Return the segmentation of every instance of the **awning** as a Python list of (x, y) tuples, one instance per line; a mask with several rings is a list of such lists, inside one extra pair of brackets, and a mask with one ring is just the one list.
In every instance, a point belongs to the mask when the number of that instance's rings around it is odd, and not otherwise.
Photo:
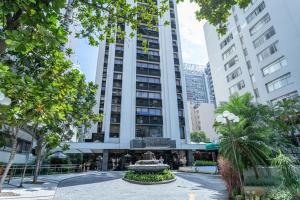
[(209, 143), (205, 145), (205, 149), (208, 150), (218, 150), (219, 148), (219, 144), (217, 143)]

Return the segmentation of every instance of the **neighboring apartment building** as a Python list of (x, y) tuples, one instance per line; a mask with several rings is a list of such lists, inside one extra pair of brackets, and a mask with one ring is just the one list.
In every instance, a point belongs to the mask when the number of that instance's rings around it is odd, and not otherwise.
[[(19, 130), (19, 134), (17, 146), (17, 153), (14, 159), (14, 163), (16, 164), (20, 164), (25, 163), (30, 149), (32, 138), (30, 134), (23, 130)], [(10, 139), (10, 138), (3, 128), (0, 131), (0, 163), (7, 163), (9, 159), (12, 145)], [(29, 156), (30, 161), (34, 161), (34, 157), (30, 152), (30, 158)]]
[(190, 122), (191, 132), (198, 131), (203, 131), (205, 134), (208, 139), (209, 137), (210, 142), (214, 142), (218, 140), (219, 138), (213, 126), (215, 119), (215, 108), (214, 104), (206, 103), (202, 103), (198, 105), (189, 104), (189, 112)]
[[(97, 101), (95, 108), (95, 113), (104, 113), (103, 121), (97, 124), (90, 129), (90, 133), (86, 135), (84, 143), (70, 143), (70, 152), (97, 153), (101, 156), (102, 170), (113, 169), (117, 169), (116, 166), (121, 166), (120, 161), (123, 155), (130, 154), (134, 160), (142, 158), (142, 154), (150, 150), (158, 157), (162, 155), (166, 163), (171, 162), (172, 158), (176, 155), (176, 160), (182, 161), (187, 160), (191, 165), (191, 150), (206, 148), (202, 145), (190, 145), (190, 134), (185, 82), (183, 77), (181, 49), (178, 26), (176, 5), (174, 1), (170, 1), (170, 10), (165, 13), (161, 20), (171, 21), (167, 26), (157, 25), (158, 30), (150, 29), (144, 24), (140, 24), (137, 32), (142, 34), (142, 39), (126, 37), (126, 41), (117, 39), (116, 43), (110, 44), (105, 41), (101, 42), (99, 48), (98, 61), (96, 75), (96, 82), (99, 86), (99, 91), (96, 97)], [(122, 29), (129, 34), (131, 31), (130, 26), (121, 24)], [(142, 40), (147, 40), (149, 49), (146, 53), (143, 47)]]
[(200, 65), (184, 63), (183, 69), (186, 85), (187, 98), (189, 106), (188, 109), (189, 113), (190, 125), (191, 132), (196, 131), (205, 131), (206, 135), (210, 140), (210, 141), (214, 141), (218, 138), (213, 128), (213, 124), (215, 117), (214, 113), (215, 107), (214, 93), (213, 84), (211, 77), (209, 63), (205, 66), (200, 66)]
[(214, 89), (213, 78), (212, 80), (211, 69), (209, 61), (206, 65), (205, 69), (206, 79), (207, 77), (208, 93), (209, 93), (210, 103), (213, 103), (215, 106), (216, 108), (216, 102)]
[(208, 81), (205, 71), (205, 67), (200, 65), (184, 63), (183, 67), (183, 71), (186, 84), (187, 100), (193, 104), (196, 105), (203, 103), (211, 103), (211, 99)]
[(236, 92), (242, 94), (249, 91), (259, 103), (273, 103), (281, 99), (291, 97), (299, 94), (300, 86), (300, 69), (299, 65), (300, 61), (299, 53), (300, 49), (300, 15), (299, 11), (300, 5), (300, 1), (290, 0), (253, 0), (251, 4), (245, 9), (239, 9), (236, 5), (232, 8), (228, 23), (228, 30), (226, 35), (220, 37), (216, 32), (216, 28), (207, 23), (205, 24), (204, 29), (207, 46), (208, 55), (211, 66), (211, 71), (217, 104), (228, 101), (228, 97)]

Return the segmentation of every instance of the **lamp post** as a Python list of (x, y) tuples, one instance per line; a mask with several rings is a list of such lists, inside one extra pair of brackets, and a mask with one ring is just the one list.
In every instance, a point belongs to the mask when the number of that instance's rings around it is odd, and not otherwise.
[[(231, 124), (236, 123), (238, 123), (240, 121), (239, 117), (230, 112), (226, 110), (224, 112), (216, 117), (216, 121), (222, 124), (227, 125), (229, 131), (232, 132), (231, 125)], [(234, 139), (231, 134), (231, 144), (233, 149), (234, 157), (238, 172), (240, 182), (241, 186), (242, 187), (242, 180), (240, 170), (238, 163), (237, 157), (236, 155), (236, 151), (234, 143)], [(244, 190), (243, 189), (243, 188), (240, 189)]]

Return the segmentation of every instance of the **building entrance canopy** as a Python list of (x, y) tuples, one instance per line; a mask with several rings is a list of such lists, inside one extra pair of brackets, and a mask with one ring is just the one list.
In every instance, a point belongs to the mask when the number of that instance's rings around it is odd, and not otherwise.
[[(104, 149), (105, 150), (134, 150), (138, 148), (130, 148), (129, 144), (128, 147), (120, 145), (119, 143), (106, 143), (86, 142), (67, 142), (69, 143), (64, 143), (69, 145), (69, 149), (64, 153), (102, 153)], [(164, 146), (161, 147), (157, 146), (153, 146), (155, 147), (148, 146), (144, 148), (139, 148), (137, 149), (146, 150), (206, 150), (205, 143), (202, 144), (181, 144), (176, 146), (176, 148), (173, 146), (168, 147)], [(58, 150), (60, 149), (55, 149)]]

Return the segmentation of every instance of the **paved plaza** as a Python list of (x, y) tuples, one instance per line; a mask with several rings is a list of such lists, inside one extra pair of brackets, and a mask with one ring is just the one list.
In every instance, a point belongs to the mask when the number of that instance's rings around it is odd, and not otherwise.
[(224, 184), (220, 179), (219, 176), (193, 173), (176, 173), (177, 179), (176, 181), (168, 184), (158, 185), (139, 185), (126, 182), (121, 179), (123, 173), (117, 172), (107, 172), (109, 173), (100, 174), (96, 176), (92, 175), (88, 176), (71, 178), (61, 182), (58, 186), (55, 195), (54, 200), (80, 200), (84, 199), (95, 200), (110, 200), (114, 199), (139, 200), (180, 200), (189, 199), (189, 196), (194, 196), (198, 200), (224, 199), (227, 197)]
[[(24, 184), (25, 188), (20, 189), (12, 186), (6, 187), (5, 191), (12, 191), (19, 194), (21, 196), (1, 198), (0, 200), (4, 199), (17, 200), (27, 199), (34, 200), (98, 200), (111, 200), (115, 199), (134, 200), (187, 200), (194, 196), (195, 200), (227, 199), (226, 190), (223, 181), (219, 178), (221, 176), (205, 174), (189, 173), (175, 172), (177, 180), (171, 183), (158, 185), (139, 185), (126, 182), (121, 179), (124, 173), (125, 172), (85, 172), (87, 173), (62, 175), (42, 176), (38, 179), (46, 182), (42, 185), (36, 185)], [(17, 185), (18, 181), (16, 178), (12, 183)]]

